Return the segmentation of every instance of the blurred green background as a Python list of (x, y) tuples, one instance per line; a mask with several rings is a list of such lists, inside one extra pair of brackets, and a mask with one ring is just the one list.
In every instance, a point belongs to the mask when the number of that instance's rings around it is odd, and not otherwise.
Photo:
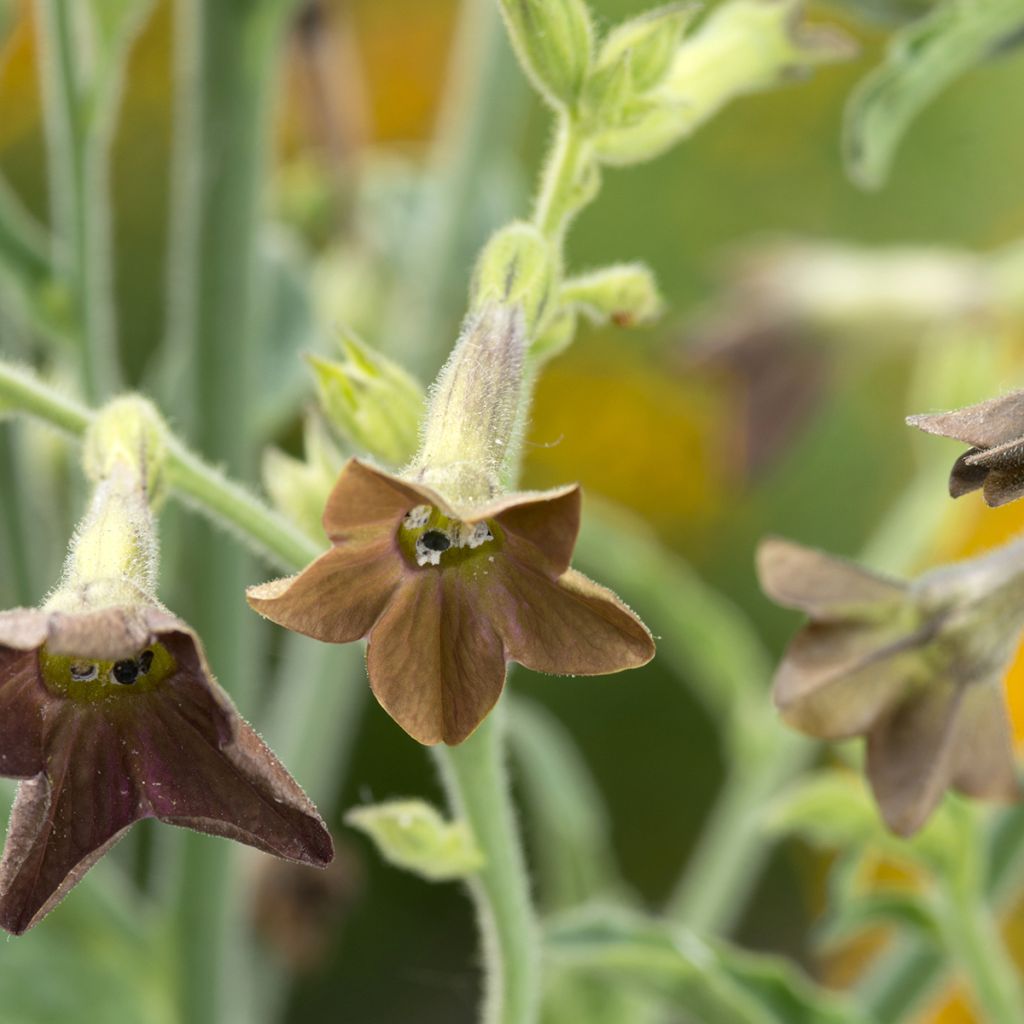
[[(976, 69), (947, 91), (911, 128), (886, 188), (869, 195), (849, 184), (840, 162), (842, 107), (854, 83), (879, 59), (883, 35), (837, 6), (820, 5), (812, 13), (842, 23), (864, 43), (859, 58), (763, 96), (741, 99), (686, 143), (650, 165), (607, 174), (600, 200), (574, 225), (569, 244), (571, 268), (639, 258), (652, 265), (670, 306), (662, 323), (641, 332), (587, 329), (539, 384), (524, 484), (541, 487), (579, 479), (589, 496), (621, 504), (647, 520), (660, 538), (751, 616), (772, 652), (778, 653), (796, 621), (761, 599), (750, 567), (757, 537), (772, 531), (849, 555), (857, 552), (892, 501), (912, 465), (911, 439), (903, 426), (912, 350), (890, 337), (799, 338), (772, 350), (782, 391), (765, 399), (766, 375), (751, 364), (695, 349), (702, 315), (721, 291), (730, 252), (768, 237), (793, 236), (867, 244), (930, 244), (988, 251), (1024, 235), (1023, 49)], [(476, 171), (466, 183), (457, 236), (431, 286), (430, 333), (411, 351), (401, 348), (426, 283), (403, 277), (404, 203), (439, 157), (433, 145), (458, 7), (448, 0), (330, 0), (295, 27), (278, 85), (274, 174), (265, 206), (283, 228), (272, 240), (308, 268), (320, 262), (318, 281), (370, 341), (404, 358), (428, 380), (455, 337), (474, 253), (492, 228), (522, 212), (550, 129), (548, 114), (532, 96), (499, 35), (485, 114), (474, 123)], [(376, 705), (368, 701), (336, 808), (324, 808), (341, 847), (337, 918), (323, 947), (303, 965), (288, 1019), (459, 1024), (473, 1020), (478, 988), (471, 904), (456, 885), (432, 885), (384, 866), (365, 840), (341, 825), (342, 810), (365, 800), (412, 794), (441, 800), (431, 763)], [(656, 661), (642, 670), (609, 679), (553, 679), (517, 670), (511, 685), (549, 708), (575, 736), (610, 810), (615, 851), (627, 881), (652, 908), (668, 897), (722, 778), (715, 729), (686, 686)], [(163, 305), (171, 130), (172, 3), (160, 0), (133, 49), (115, 149), (116, 272), (124, 358), (136, 385), (152, 388)], [(46, 172), (30, 5), (0, 2), (0, 170), (40, 220), (46, 217)], [(776, 856), (738, 931), (740, 941), (756, 949), (783, 951), (813, 965), (806, 935), (821, 898), (822, 864), (803, 848), (788, 844)], [(295, 368), (267, 438), (297, 449), (299, 410), (312, 394), (294, 348), (330, 346), (315, 330), (282, 326), (280, 357)], [(390, 275), (389, 286), (410, 291), (410, 307), (382, 326), (357, 302)], [(593, 0), (594, 11), (609, 22), (641, 11), (642, 3)], [(769, 446), (757, 442), (799, 395), (805, 406)], [(41, 551), (41, 576), (56, 572), (62, 551)], [(0, 572), (3, 606), (22, 599)], [(75, 895), (38, 932), (74, 914)], [(188, 581), (179, 581), (178, 608), (188, 616)], [(11, 969), (11, 944), (0, 945), (0, 973)], [(969, 532), (972, 508), (953, 512)], [(286, 911), (302, 916), (300, 893)]]

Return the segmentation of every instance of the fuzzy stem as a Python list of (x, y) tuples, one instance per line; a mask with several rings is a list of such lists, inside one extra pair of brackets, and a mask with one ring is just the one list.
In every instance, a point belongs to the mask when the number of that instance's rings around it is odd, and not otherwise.
[(560, 249), (570, 221), (593, 196), (580, 192), (580, 178), (584, 171), (587, 159), (586, 145), (571, 115), (563, 113), (560, 118), (553, 147), (542, 176), (538, 197), (532, 219), (537, 228)]
[[(194, 507), (213, 522), (236, 533), (277, 567), (292, 572), (320, 554), (319, 546), (291, 523), (272, 510), (244, 487), (232, 481), (193, 453), (178, 438), (170, 437), (167, 445), (165, 471), (167, 484), (185, 503)], [(84, 435), (94, 416), (92, 411), (44, 384), (32, 373), (0, 361), (0, 403), (30, 414), (77, 437)]]
[(67, 263), (79, 326), (83, 387), (92, 402), (117, 388), (120, 378), (112, 290), (109, 187), (109, 124), (100, 124), (89, 131), (81, 71), (78, 62), (80, 43), (74, 36), (72, 0), (39, 0), (38, 10), (44, 58), (42, 62), (49, 156), (52, 222)]
[(482, 1024), (532, 1024), (537, 1019), (540, 987), (540, 938), (533, 912), (529, 882), (513, 810), (504, 755), (503, 710), (499, 707), (482, 723), (471, 737), (458, 746), (435, 748), (434, 754), (454, 812), (468, 822), (487, 860), (484, 868), (468, 883), (476, 906), (486, 967), (485, 992)]

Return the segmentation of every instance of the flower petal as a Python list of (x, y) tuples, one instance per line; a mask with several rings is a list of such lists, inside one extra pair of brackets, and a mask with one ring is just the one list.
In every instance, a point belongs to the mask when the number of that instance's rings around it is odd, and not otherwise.
[(316, 809), (290, 775), (247, 723), (240, 719), (225, 695), (200, 676), (178, 673), (168, 687), (148, 695), (141, 703), (131, 725), (130, 762), (132, 775), (140, 792), (143, 815), (206, 833), (230, 838), (287, 859), (324, 866), (333, 858), (333, 843)]
[(50, 726), (46, 772), (19, 784), (0, 868), (0, 926), (18, 935), (48, 913), (139, 816), (138, 799), (125, 766), (125, 748), (113, 724), (93, 708), (74, 708), (64, 705)]
[(964, 693), (963, 688), (946, 679), (929, 681), (906, 697), (901, 704), (875, 725), (868, 734), (866, 770), (875, 796), (887, 825), (894, 833), (907, 837), (919, 830), (938, 804), (949, 783), (954, 769), (957, 719)]
[(379, 702), (401, 727), (422, 744), (459, 743), (472, 733), (496, 702), (502, 690), (506, 673), (506, 659), (499, 636), (460, 573), (429, 570), (417, 574), (401, 586), (370, 634), (367, 661), (371, 687)]
[(42, 737), (44, 709), (54, 701), (40, 681), (37, 651), (16, 651), (0, 647), (0, 775), (8, 777), (28, 778), (41, 772), (44, 767)]
[(558, 577), (568, 569), (580, 526), (581, 494), (578, 485), (571, 485), (551, 491), (510, 495), (474, 512), (474, 519), (496, 519), (506, 535), (506, 541), (517, 548), (515, 557), (539, 562), (552, 577)]
[(955, 788), (971, 797), (1013, 801), (1021, 799), (1021, 790), (1017, 777), (1011, 727), (1001, 686), (993, 683), (979, 683), (968, 687), (958, 716), (953, 781)]
[(798, 632), (787, 650), (774, 679), (773, 698), (783, 717), (790, 726), (817, 738), (835, 740), (858, 735), (870, 728), (887, 710), (903, 699), (909, 686), (922, 674), (916, 640), (875, 624), (847, 623), (812, 623)]
[(835, 619), (858, 613), (868, 613), (881, 616), (893, 605), (904, 601), (906, 588), (902, 584), (867, 571), (849, 561), (776, 537), (767, 537), (759, 543), (756, 559), (758, 575), (762, 589), (771, 599), (784, 606), (801, 610), (817, 619)]
[(329, 497), (323, 515), (324, 529), (334, 542), (397, 526), (399, 520), (414, 506), (424, 504), (440, 507), (449, 515), (452, 511), (442, 497), (428, 487), (400, 478), (354, 458), (345, 464)]
[(916, 415), (907, 418), (907, 423), (929, 433), (958, 440), (972, 447), (981, 449), (996, 447), (1024, 436), (1024, 390), (1018, 390), (981, 403), (944, 413)]
[(487, 599), (493, 619), (503, 639), (508, 658), (536, 671), (564, 675), (594, 675), (611, 673), (643, 665), (653, 657), (655, 649), (651, 634), (635, 614), (610, 591), (571, 568), (555, 582), (526, 564), (506, 563), (487, 590)]
[(342, 643), (354, 641), (366, 635), (383, 610), (402, 577), (403, 563), (401, 555), (389, 537), (366, 542), (346, 541), (323, 554), (298, 575), (252, 587), (247, 590), (247, 602), (260, 614), (289, 629), (326, 642)]

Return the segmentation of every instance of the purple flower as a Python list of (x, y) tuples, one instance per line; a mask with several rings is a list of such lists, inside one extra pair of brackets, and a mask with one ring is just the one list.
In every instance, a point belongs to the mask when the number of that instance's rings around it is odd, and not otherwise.
[(140, 593), (137, 600), (70, 611), (24, 609), (0, 613), (0, 774), (20, 779), (0, 868), (0, 926), (19, 935), (46, 915), (135, 821), (148, 817), (239, 841), (286, 859), (323, 866), (334, 856), (331, 838), (314, 806), (249, 725), (240, 716), (210, 673), (199, 640), (188, 626)]

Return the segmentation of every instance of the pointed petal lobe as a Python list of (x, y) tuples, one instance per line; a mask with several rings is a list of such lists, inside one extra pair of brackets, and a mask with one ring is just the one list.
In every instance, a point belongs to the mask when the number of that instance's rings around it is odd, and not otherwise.
[(422, 744), (459, 743), (471, 733), (495, 704), (505, 683), (506, 659), (499, 637), (478, 600), (459, 573), (428, 570), (416, 574), (402, 585), (370, 634), (367, 661), (371, 687), (379, 702), (403, 729)]

